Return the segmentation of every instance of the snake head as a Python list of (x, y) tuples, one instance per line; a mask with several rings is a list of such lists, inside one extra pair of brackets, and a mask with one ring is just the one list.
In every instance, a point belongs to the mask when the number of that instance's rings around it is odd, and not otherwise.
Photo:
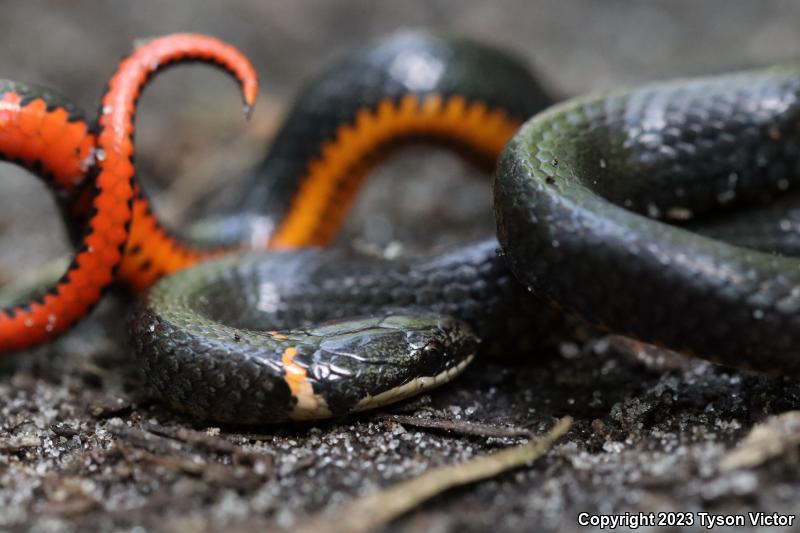
[(310, 337), (320, 339), (314, 350), (300, 351), (291, 363), (303, 367), (308, 384), (305, 395), (298, 387), (298, 395), (292, 418), (318, 418), (322, 416), (337, 416), (378, 407), (402, 400), (445, 383), (455, 377), (472, 361), (479, 342), (469, 326), (455, 319), (435, 314), (393, 314), (389, 316), (337, 322), (309, 331)]

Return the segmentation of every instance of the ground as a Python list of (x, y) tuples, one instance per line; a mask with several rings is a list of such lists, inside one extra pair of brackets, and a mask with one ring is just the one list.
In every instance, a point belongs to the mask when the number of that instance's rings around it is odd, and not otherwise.
[[(115, 293), (73, 333), (47, 347), (3, 359), (0, 368), (0, 530), (68, 531), (79, 530), (253, 531), (296, 527), (308, 518), (441, 465), (454, 464), (525, 441), (525, 434), (542, 435), (563, 415), (575, 419), (569, 433), (532, 465), (441, 494), (383, 527), (387, 530), (480, 531), (581, 530), (577, 514), (652, 511), (742, 513), (751, 510), (793, 513), (800, 494), (797, 446), (800, 381), (728, 370), (663, 352), (646, 354), (618, 339), (601, 339), (498, 360), (479, 361), (458, 381), (419, 399), (376, 413), (323, 424), (249, 428), (211, 426), (177, 416), (157, 403), (138, 374), (126, 346), (122, 317), (129, 297)], [(662, 78), (774, 63), (789, 58), (800, 44), (795, 24), (800, 6), (784, 2), (710, 1), (637, 2), (545, 1), (269, 2), (242, 0), (202, 6), (190, 1), (148, 2), (18, 2), (5, 7), (0, 26), (0, 62), (4, 77), (52, 85), (92, 111), (108, 76), (133, 39), (181, 30), (207, 31), (237, 44), (253, 58), (265, 85), (252, 124), (242, 123), (233, 86), (216, 73), (195, 67), (161, 78), (142, 101), (137, 159), (162, 212), (178, 222), (188, 199), (225, 181), (233, 187), (263, 151), (300, 82), (351, 50), (398, 28), (423, 27), (476, 36), (511, 48), (529, 59), (553, 90), (564, 96)], [(489, 192), (483, 180), (451, 155), (412, 149), (393, 159), (368, 185), (341, 241), (383, 247), (399, 241), (406, 249), (433, 246), (490, 229)], [(6, 280), (69, 249), (43, 187), (6, 164), (0, 196), (0, 280)], [(765, 424), (768, 443), (746, 461), (731, 453), (758, 424)], [(431, 223), (443, 232), (424, 231)]]

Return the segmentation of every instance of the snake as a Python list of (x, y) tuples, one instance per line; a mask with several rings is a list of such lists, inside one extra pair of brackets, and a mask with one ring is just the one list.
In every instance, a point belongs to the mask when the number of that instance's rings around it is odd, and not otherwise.
[[(256, 252), (206, 263), (160, 281), (138, 307), (133, 318), (133, 338), (151, 381), (173, 407), (207, 418), (240, 423), (339, 416), (371, 407), (450, 377), (475, 351), (522, 351), (514, 343), (525, 338), (528, 345), (565, 331), (564, 312), (600, 328), (730, 365), (765, 371), (794, 372), (792, 320), (800, 290), (790, 254), (797, 232), (785, 229), (788, 210), (777, 210), (772, 199), (787, 196), (798, 167), (796, 117), (799, 73), (795, 66), (689, 80), (680, 80), (569, 101), (535, 115), (515, 134), (502, 152), (493, 187), (498, 235), (427, 257), (390, 261), (327, 250)], [(460, 339), (449, 351), (449, 368), (420, 362), (418, 351), (388, 349), (382, 340), (376, 349), (363, 341), (391, 317), (390, 333), (397, 336), (395, 320), (416, 321), (415, 312), (434, 313), (467, 326), (458, 336), (475, 336), (469, 344)], [(337, 87), (339, 99), (358, 92), (322, 79), (305, 98), (322, 102), (324, 89)], [(316, 324), (356, 316), (366, 320), (344, 329)], [(325, 230), (324, 221), (310, 218), (308, 235)], [(376, 391), (354, 383), (367, 383), (383, 383)], [(761, 234), (774, 236), (771, 245), (759, 240)], [(326, 337), (332, 331), (339, 331), (336, 344)]]
[[(301, 94), (233, 213), (222, 213), (199, 224), (200, 231), (223, 243), (259, 243), (272, 250), (230, 252), (152, 275), (158, 279), (134, 307), (130, 322), (132, 345), (149, 382), (169, 406), (200, 418), (232, 423), (264, 423), (340, 416), (393, 402), (448, 381), (464, 369), (477, 353), (524, 350), (571, 327), (570, 316), (596, 327), (728, 365), (768, 372), (797, 373), (797, 311), (800, 307), (796, 196), (799, 135), (797, 121), (800, 66), (793, 65), (658, 83), (555, 103), (521, 61), (495, 48), (467, 40), (412, 33), (386, 41), (326, 71)], [(323, 247), (334, 237), (361, 182), (386, 152), (407, 141), (438, 141), (489, 164), (499, 155), (493, 183), (497, 235), (424, 257), (388, 260)], [(135, 182), (129, 181), (133, 197), (142, 197)]]
[(196, 61), (214, 64), (229, 73), (240, 83), (246, 114), (254, 103), (257, 92), (257, 76), (249, 60), (235, 48), (215, 38), (197, 34), (175, 34), (149, 40), (121, 61), (104, 94), (96, 121), (89, 122), (81, 109), (66, 98), (49, 89), (10, 80), (0, 80), (0, 158), (20, 165), (42, 179), (53, 191), (75, 242), (76, 252), (66, 272), (55, 282), (28, 301), (15, 302), (0, 309), (0, 352), (20, 350), (44, 343), (67, 331), (96, 305), (113, 280), (123, 281), (133, 289), (141, 291), (162, 276), (224, 251), (185, 243), (176, 238), (159, 222), (135, 176), (134, 155), (134, 120), (137, 103), (143, 88), (159, 71), (176, 64)]
[(522, 60), (501, 50), (472, 40), (409, 32), (389, 39), (336, 64), (307, 85), (294, 103), (265, 158), (228, 211), (204, 218), (197, 233), (228, 242), (269, 242), (267, 260), (237, 253), (201, 264), (155, 284), (135, 308), (130, 321), (132, 342), (150, 384), (171, 407), (202, 419), (239, 423), (256, 423), (336, 417), (397, 401), (444, 383), (460, 373), (476, 354), (480, 337), (497, 350), (505, 348), (495, 341), (507, 336), (516, 346), (532, 340), (534, 329), (545, 336), (549, 320), (541, 319), (533, 329), (523, 317), (536, 312), (526, 304), (518, 308), (510, 272), (494, 261), (497, 243), (492, 239), (452, 258), (438, 256), (425, 265), (403, 261), (383, 262), (323, 248), (335, 236), (364, 178), (388, 153), (410, 142), (434, 143), (452, 148), (483, 167), (492, 168), (503, 146), (526, 118), (550, 104), (553, 100)]

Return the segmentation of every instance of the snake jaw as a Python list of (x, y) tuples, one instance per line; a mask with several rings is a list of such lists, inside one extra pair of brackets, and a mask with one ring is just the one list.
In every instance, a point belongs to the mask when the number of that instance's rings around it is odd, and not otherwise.
[(282, 359), (291, 363), (284, 366), (286, 377), (296, 401), (291, 417), (297, 419), (323, 418), (383, 406), (443, 384), (458, 375), (472, 360), (477, 348), (477, 339), (468, 326), (451, 318), (425, 314), (401, 315), (393, 314), (385, 318), (371, 318), (333, 323), (316, 332), (325, 334), (314, 353), (306, 357), (304, 351), (292, 351)]

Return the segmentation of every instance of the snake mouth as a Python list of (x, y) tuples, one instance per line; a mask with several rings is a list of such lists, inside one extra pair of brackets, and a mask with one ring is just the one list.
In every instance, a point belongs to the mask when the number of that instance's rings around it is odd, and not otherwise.
[[(461, 374), (474, 359), (475, 353), (468, 355), (453, 366), (449, 367), (434, 375), (422, 375), (414, 377), (408, 381), (385, 390), (364, 396), (354, 405), (349, 410), (350, 414), (379, 408), (399, 402), (446, 384)], [(316, 420), (328, 418), (335, 416), (324, 394), (314, 392), (310, 388), (296, 396), (297, 402), (290, 415), (291, 420), (303, 421)]]
[(420, 376), (415, 378), (408, 382), (374, 395), (369, 395), (361, 399), (350, 411), (357, 412), (380, 407), (393, 403), (404, 400), (413, 396), (440, 386), (450, 381), (463, 372), (466, 367), (473, 361), (475, 354), (472, 353), (455, 365), (435, 375), (429, 376)]

